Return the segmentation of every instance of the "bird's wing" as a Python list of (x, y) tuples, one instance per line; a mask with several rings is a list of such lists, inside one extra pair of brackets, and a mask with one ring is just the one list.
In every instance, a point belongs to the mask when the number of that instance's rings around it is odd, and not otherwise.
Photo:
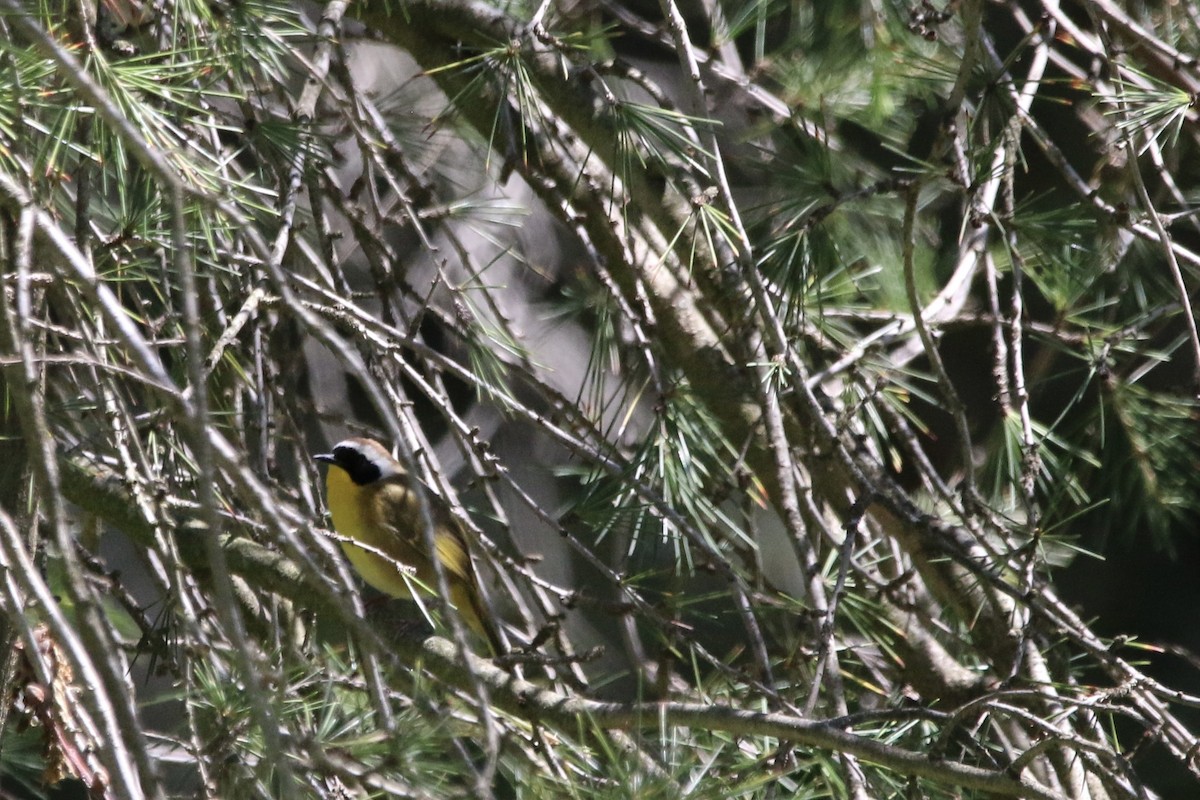
[[(391, 541), (385, 549), (399, 561), (410, 564), (421, 572), (428, 561), (425, 534), (419, 507), (415, 495), (403, 479), (381, 481), (374, 503), (380, 527), (386, 530)], [(430, 497), (430, 508), (437, 530), (435, 538), (438, 558), (450, 577), (470, 581), (474, 575), (458, 521), (445, 509), (438, 505), (435, 498)]]

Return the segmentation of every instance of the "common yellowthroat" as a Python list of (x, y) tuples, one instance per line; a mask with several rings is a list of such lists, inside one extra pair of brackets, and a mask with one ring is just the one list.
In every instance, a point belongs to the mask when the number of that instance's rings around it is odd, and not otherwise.
[[(367, 583), (386, 594), (403, 599), (414, 599), (414, 592), (437, 594), (437, 578), (428, 551), (418, 502), (408, 473), (379, 442), (365, 438), (350, 438), (338, 443), (329, 454), (316, 455), (315, 460), (329, 464), (326, 480), (327, 500), (335, 529), (345, 538), (371, 547), (371, 551), (342, 540), (341, 549)], [(503, 653), (501, 641), (481, 602), (477, 578), (458, 521), (431, 498), (437, 556), (445, 573), (451, 601), (466, 624), (486, 640), (495, 655)], [(407, 579), (399, 565), (411, 568), (414, 574)]]

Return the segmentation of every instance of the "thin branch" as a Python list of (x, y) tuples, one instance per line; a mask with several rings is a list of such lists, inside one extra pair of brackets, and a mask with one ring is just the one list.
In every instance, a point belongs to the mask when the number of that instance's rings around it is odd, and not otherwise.
[[(639, 727), (647, 720), (658, 720), (665, 724), (744, 735), (769, 736), (807, 746), (846, 754), (908, 774), (963, 788), (991, 792), (1000, 796), (1064, 800), (1064, 796), (1050, 791), (1029, 777), (1011, 778), (1006, 771), (992, 771), (950, 761), (932, 761), (926, 755), (853, 734), (827, 722), (813, 721), (783, 713), (755, 712), (726, 706), (673, 703), (608, 703), (563, 695), (518, 679), (471, 654), (474, 667), (491, 688), (494, 700), (507, 711), (527, 719), (551, 722), (571, 730), (581, 718), (605, 728), (629, 729)], [(442, 678), (454, 681), (466, 680), (466, 669), (458, 660), (453, 643), (433, 636), (422, 644), (421, 651)]]

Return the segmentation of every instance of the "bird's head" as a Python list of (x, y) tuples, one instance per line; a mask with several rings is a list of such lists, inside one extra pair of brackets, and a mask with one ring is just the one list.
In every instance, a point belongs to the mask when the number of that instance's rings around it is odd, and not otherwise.
[(404, 474), (404, 468), (395, 460), (384, 446), (375, 440), (364, 438), (350, 438), (337, 443), (330, 454), (321, 454), (314, 456), (315, 460), (326, 463), (344, 470), (355, 484), (363, 486), (391, 477)]

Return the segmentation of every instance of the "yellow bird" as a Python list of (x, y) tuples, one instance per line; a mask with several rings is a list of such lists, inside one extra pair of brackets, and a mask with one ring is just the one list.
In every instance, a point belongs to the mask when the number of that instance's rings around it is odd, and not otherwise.
[[(326, 480), (327, 500), (335, 530), (349, 541), (341, 541), (343, 552), (368, 584), (393, 597), (415, 600), (413, 592), (436, 596), (437, 578), (428, 552), (418, 501), (411, 487), (413, 479), (380, 442), (365, 438), (350, 438), (338, 443), (329, 454), (316, 455), (315, 460), (329, 464)], [(503, 653), (502, 643), (481, 601), (478, 583), (461, 528), (449, 511), (430, 497), (437, 554), (448, 582), (449, 598), (466, 624), (485, 639), (496, 655)], [(407, 578), (399, 564), (411, 568), (413, 574)], [(355, 545), (353, 541), (368, 546), (370, 550)]]

